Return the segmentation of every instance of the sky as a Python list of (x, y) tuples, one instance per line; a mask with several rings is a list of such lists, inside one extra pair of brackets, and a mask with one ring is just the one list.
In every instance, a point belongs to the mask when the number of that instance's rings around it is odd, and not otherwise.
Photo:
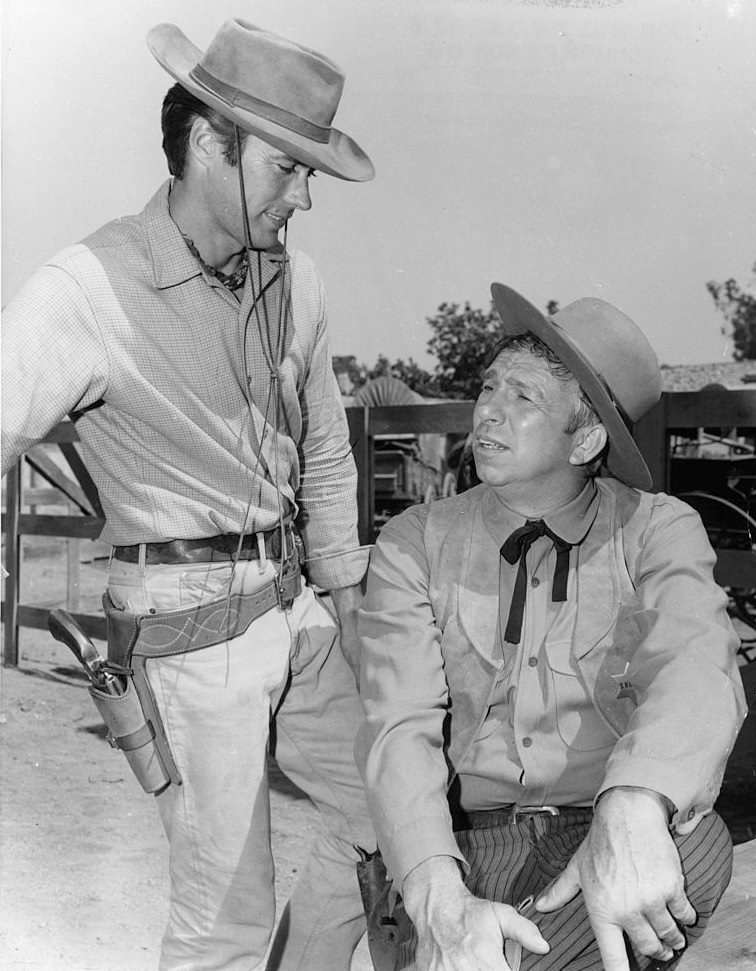
[(226, 18), (238, 17), (323, 52), (343, 68), (347, 82), (335, 123), (369, 153), (377, 170), (374, 182), (359, 185), (321, 175), (312, 184), (313, 209), (290, 220), (288, 244), (312, 255), (325, 281), (333, 352), (372, 365), (380, 354), (432, 367), (427, 319), (445, 302), (490, 309), (490, 282), (507, 283), (539, 307), (595, 295), (618, 306), (642, 327), (663, 364), (729, 361), (733, 351), (705, 283), (734, 277), (748, 290), (756, 287), (756, 0), (214, 0), (2, 0), (2, 303), (6, 303), (40, 263), (113, 217), (140, 211), (167, 174), (159, 130), (160, 101), (172, 80), (149, 54), (144, 36), (156, 22), (174, 22), (203, 50)]

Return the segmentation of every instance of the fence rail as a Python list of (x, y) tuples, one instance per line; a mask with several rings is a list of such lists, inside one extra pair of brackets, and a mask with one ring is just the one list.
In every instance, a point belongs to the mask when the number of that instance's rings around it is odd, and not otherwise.
[[(47, 609), (19, 603), (20, 573), (22, 566), (22, 535), (40, 535), (95, 540), (104, 523), (98, 495), (76, 448), (78, 437), (74, 424), (65, 421), (54, 429), (44, 443), (57, 445), (75, 478), (71, 479), (50, 463), (37, 462), (36, 470), (80, 511), (78, 515), (41, 515), (21, 512), (27, 503), (23, 494), (21, 469), (24, 458), (8, 473), (6, 483), (6, 506), (2, 526), (5, 535), (6, 563), (5, 600), (1, 608), (5, 637), (3, 662), (7, 667), (18, 664), (18, 627), (46, 628)], [(690, 393), (665, 393), (657, 406), (636, 425), (634, 436), (652, 472), (654, 491), (667, 491), (670, 479), (670, 436), (693, 429), (716, 427), (756, 433), (756, 390), (748, 389), (733, 391), (717, 389)], [(474, 403), (465, 401), (404, 406), (347, 408), (347, 415), (353, 452), (358, 472), (358, 526), (361, 543), (372, 538), (375, 509), (375, 475), (374, 444), (376, 437), (407, 434), (464, 434), (470, 430)], [(717, 580), (724, 585), (756, 586), (754, 560), (748, 551), (718, 550)], [(105, 637), (105, 623), (102, 614), (74, 614), (90, 636)]]

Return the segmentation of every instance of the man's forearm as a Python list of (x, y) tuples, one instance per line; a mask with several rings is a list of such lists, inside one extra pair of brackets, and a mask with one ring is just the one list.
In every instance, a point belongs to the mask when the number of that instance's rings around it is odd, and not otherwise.
[(357, 613), (363, 597), (362, 588), (359, 583), (351, 586), (332, 590), (330, 592), (339, 621), (341, 650), (359, 682), (360, 657), (359, 642), (357, 635)]

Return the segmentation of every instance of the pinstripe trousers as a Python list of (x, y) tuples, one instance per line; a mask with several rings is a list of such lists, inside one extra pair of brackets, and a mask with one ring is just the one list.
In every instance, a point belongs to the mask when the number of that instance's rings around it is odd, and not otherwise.
[[(522, 816), (514, 823), (498, 822), (496, 812), (475, 814), (475, 826), (455, 833), (458, 844), (471, 868), (465, 884), (474, 895), (514, 906), (536, 923), (552, 950), (546, 955), (538, 955), (523, 949), (520, 971), (602, 971), (602, 962), (581, 893), (556, 912), (545, 914), (537, 913), (529, 900), (538, 896), (563, 870), (587, 834), (592, 816), (590, 809), (563, 809), (559, 816)], [(696, 925), (683, 929), (689, 947), (702, 934), (730, 880), (732, 867), (732, 842), (724, 822), (715, 812), (703, 818), (693, 832), (682, 836), (673, 832), (672, 836), (680, 856), (687, 895), (698, 916)], [(397, 955), (395, 971), (412, 966), (416, 941), (414, 931), (400, 903), (395, 911)], [(680, 960), (681, 951), (669, 962), (659, 962), (635, 953), (628, 944), (630, 971), (659, 971), (674, 968)]]

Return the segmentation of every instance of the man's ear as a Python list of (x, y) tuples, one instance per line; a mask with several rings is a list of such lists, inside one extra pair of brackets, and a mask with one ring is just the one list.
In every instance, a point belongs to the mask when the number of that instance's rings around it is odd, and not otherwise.
[(205, 118), (198, 117), (194, 122), (190, 131), (187, 149), (200, 165), (205, 166), (211, 161), (220, 148), (217, 136)]
[(576, 432), (573, 449), (569, 457), (569, 462), (574, 465), (585, 465), (594, 460), (605, 448), (608, 438), (605, 426), (601, 423), (589, 427), (585, 426)]

